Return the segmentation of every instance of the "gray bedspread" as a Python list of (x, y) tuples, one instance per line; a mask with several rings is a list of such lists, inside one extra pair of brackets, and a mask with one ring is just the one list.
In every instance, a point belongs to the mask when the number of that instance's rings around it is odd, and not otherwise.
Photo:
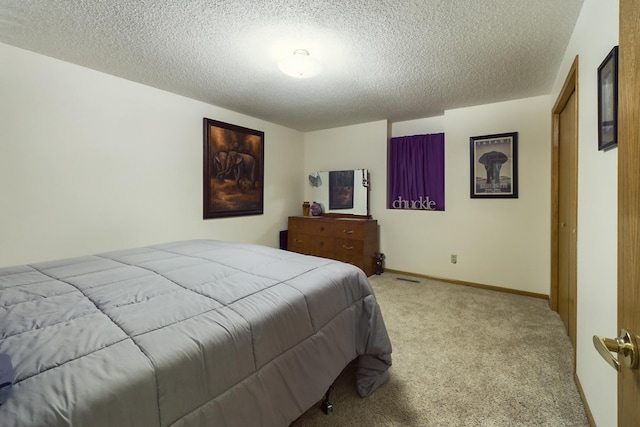
[(286, 426), (321, 399), (329, 386), (349, 362), (358, 357), (357, 389), (365, 397), (387, 380), (391, 357), (391, 346), (378, 304), (364, 273), (352, 265), (256, 245), (206, 240), (193, 240), (24, 266), (0, 268), (0, 353), (8, 353), (15, 368), (16, 382), (6, 403), (0, 407), (0, 425), (4, 427), (23, 426), (139, 426)]

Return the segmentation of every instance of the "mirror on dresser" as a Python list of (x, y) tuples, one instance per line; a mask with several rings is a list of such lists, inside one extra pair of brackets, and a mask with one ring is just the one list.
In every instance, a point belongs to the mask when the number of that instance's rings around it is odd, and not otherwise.
[(323, 206), (324, 214), (364, 217), (369, 217), (369, 173), (367, 169), (356, 169), (352, 170), (319, 171), (309, 174), (309, 182), (312, 188), (311, 193), (311, 201), (319, 203)]

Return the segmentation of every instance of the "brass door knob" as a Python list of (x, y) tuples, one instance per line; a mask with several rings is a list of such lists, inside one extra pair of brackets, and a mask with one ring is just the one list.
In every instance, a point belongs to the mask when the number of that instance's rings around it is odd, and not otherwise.
[[(639, 365), (639, 357), (637, 341), (635, 334), (628, 330), (622, 329), (619, 337), (611, 339), (598, 336), (593, 336), (593, 342), (596, 349), (609, 365), (611, 365), (616, 371), (620, 371), (620, 360), (626, 366), (632, 369), (637, 369)], [(618, 353), (618, 360), (613, 356), (612, 352)]]

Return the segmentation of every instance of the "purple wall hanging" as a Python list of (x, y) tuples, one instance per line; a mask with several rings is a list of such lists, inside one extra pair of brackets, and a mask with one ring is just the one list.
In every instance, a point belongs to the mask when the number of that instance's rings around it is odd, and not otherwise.
[(444, 133), (394, 137), (390, 141), (388, 166), (389, 176), (388, 209), (429, 210), (445, 211), (444, 190)]

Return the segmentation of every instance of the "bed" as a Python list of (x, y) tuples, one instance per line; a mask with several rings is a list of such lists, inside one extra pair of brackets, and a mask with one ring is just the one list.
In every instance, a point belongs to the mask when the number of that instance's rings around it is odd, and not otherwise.
[(319, 401), (340, 373), (353, 360), (357, 361), (356, 390), (365, 397), (386, 381), (391, 360), (391, 345), (378, 304), (364, 272), (348, 264), (256, 245), (209, 240), (190, 240), (37, 264), (0, 268), (0, 352), (10, 355), (16, 380), (7, 401), (0, 408), (0, 423), (3, 427), (24, 426), (176, 426), (286, 426)]

